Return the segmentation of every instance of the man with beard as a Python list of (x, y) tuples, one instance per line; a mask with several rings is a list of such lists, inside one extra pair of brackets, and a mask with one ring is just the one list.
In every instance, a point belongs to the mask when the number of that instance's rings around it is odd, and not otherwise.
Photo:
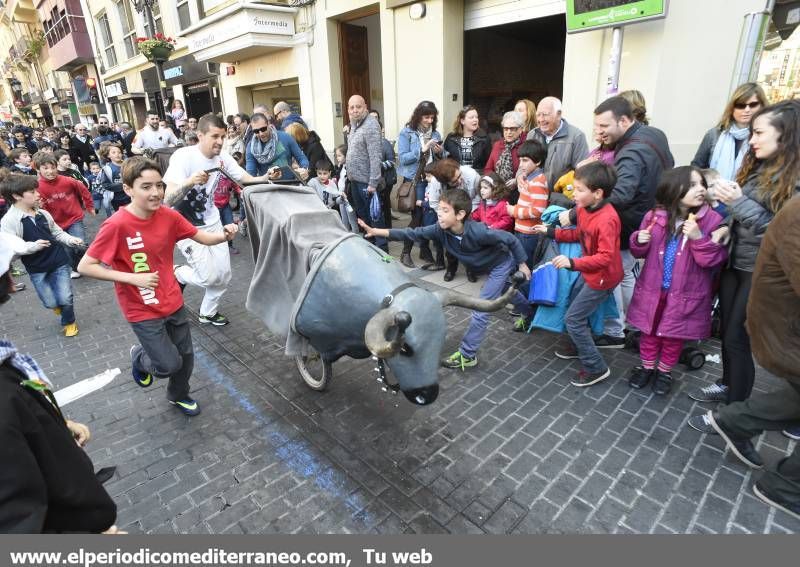
[[(201, 117), (197, 125), (198, 144), (179, 149), (173, 154), (163, 179), (166, 184), (165, 204), (174, 208), (195, 226), (207, 232), (219, 232), (223, 230), (218, 210), (214, 204), (214, 192), (223, 172), (239, 183), (268, 182), (268, 176), (255, 177), (247, 173), (229, 154), (221, 151), (227, 130), (225, 122), (216, 115), (210, 113)], [(200, 307), (199, 323), (223, 326), (230, 321), (218, 311), (220, 300), (231, 278), (230, 256), (227, 243), (208, 246), (198, 244), (189, 238), (176, 243), (189, 264), (175, 267), (175, 275), (181, 287), (190, 284), (204, 288), (205, 294)]]
[(174, 133), (168, 128), (163, 129), (159, 127), (159, 123), (160, 119), (158, 115), (153, 113), (148, 113), (146, 126), (139, 131), (131, 147), (131, 153), (139, 155), (143, 154), (145, 149), (149, 149), (154, 150), (178, 145), (178, 141)]

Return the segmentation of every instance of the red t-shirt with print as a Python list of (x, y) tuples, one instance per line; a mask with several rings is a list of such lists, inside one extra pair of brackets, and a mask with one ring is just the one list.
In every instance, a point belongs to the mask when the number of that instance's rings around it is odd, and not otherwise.
[(153, 290), (115, 282), (117, 299), (124, 316), (130, 323), (167, 317), (178, 310), (183, 304), (182, 294), (173, 272), (173, 250), (177, 241), (195, 236), (198, 229), (177, 212), (163, 205), (148, 219), (142, 219), (122, 208), (104, 222), (86, 254), (118, 271), (133, 273), (159, 272), (159, 285)]

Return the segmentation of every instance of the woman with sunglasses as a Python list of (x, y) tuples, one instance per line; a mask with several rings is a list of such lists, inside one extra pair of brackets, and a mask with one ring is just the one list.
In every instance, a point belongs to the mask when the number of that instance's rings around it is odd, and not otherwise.
[(756, 113), (767, 105), (767, 100), (763, 90), (757, 83), (746, 83), (739, 86), (732, 95), (718, 124), (706, 133), (694, 158), (690, 164), (700, 168), (711, 168), (718, 171), (723, 180), (734, 180), (749, 147), (748, 140), (750, 136), (750, 122)]
[[(732, 223), (715, 231), (729, 231), (732, 238), (729, 266), (722, 271), (719, 291), (723, 374), (719, 382), (689, 393), (690, 398), (698, 401), (732, 403), (746, 400), (750, 397), (755, 377), (755, 368), (751, 352), (750, 339), (745, 324), (747, 307), (756, 261), (765, 231), (773, 218), (787, 202), (800, 192), (800, 100), (780, 101), (753, 114), (750, 130), (749, 148), (735, 181), (722, 181), (717, 184), (716, 197), (727, 206)], [(689, 426), (706, 433), (714, 432), (705, 413), (689, 419)], [(751, 309), (751, 315), (759, 315)]]

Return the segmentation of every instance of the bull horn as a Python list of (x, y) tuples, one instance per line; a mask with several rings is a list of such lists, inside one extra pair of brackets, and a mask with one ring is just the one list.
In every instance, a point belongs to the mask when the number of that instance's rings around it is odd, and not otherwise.
[(482, 299), (451, 290), (444, 290), (435, 292), (443, 306), (453, 305), (483, 312), (497, 311), (510, 301), (516, 291), (518, 286), (525, 280), (525, 276), (520, 272), (516, 272), (512, 277), (512, 283), (503, 295), (493, 300)]
[(365, 329), (365, 343), (372, 354), (380, 358), (389, 358), (398, 353), (403, 343), (405, 330), (411, 323), (412, 319), (410, 314), (404, 310), (394, 313), (386, 309), (381, 309), (368, 322)]

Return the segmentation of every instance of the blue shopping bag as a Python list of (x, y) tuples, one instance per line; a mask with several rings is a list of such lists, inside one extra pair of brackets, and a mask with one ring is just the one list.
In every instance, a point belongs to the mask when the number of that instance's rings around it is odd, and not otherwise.
[(535, 269), (532, 273), (528, 297), (528, 301), (532, 304), (549, 306), (553, 306), (557, 303), (558, 289), (558, 270), (551, 262), (546, 262)]

